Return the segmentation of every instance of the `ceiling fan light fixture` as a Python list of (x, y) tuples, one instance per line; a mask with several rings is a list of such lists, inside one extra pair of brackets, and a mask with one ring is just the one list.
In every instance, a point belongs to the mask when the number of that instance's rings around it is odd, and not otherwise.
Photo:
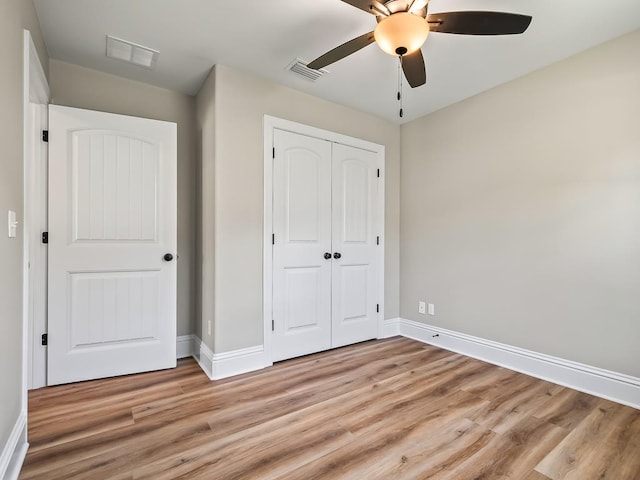
[(398, 12), (380, 20), (374, 31), (375, 40), (378, 45), (384, 52), (394, 56), (410, 54), (421, 48), (426, 40), (429, 33), (429, 25), (425, 18), (408, 12)]

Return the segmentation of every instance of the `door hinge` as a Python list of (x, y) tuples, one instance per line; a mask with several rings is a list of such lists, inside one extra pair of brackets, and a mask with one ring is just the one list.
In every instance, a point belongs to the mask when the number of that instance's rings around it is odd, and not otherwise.
[(376, 312), (379, 313), (379, 304), (376, 304)]
[(272, 233), (272, 245), (276, 244), (275, 243), (275, 235), (276, 234)]
[(377, 176), (379, 179), (380, 175), (380, 169), (377, 169)]
[(42, 243), (44, 244), (48, 244), (49, 242), (48, 232), (42, 232)]
[(380, 237), (378, 235), (376, 238), (376, 245), (377, 245), (381, 244), (379, 243), (380, 241)]
[(275, 320), (272, 319), (272, 331), (275, 331)]
[(48, 344), (48, 334), (46, 333), (41, 335), (41, 345), (43, 346), (47, 346)]
[(48, 142), (49, 140), (49, 134), (48, 130), (43, 130), (42, 133), (42, 141), (44, 142)]
[(273, 147), (272, 150), (272, 158), (275, 159), (275, 147)]

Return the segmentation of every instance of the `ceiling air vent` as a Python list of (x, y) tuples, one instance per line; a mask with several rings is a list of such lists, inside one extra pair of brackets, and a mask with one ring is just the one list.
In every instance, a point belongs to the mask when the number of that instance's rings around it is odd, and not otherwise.
[(108, 35), (106, 53), (107, 57), (125, 61), (140, 66), (148, 68), (154, 68), (158, 58), (159, 52), (150, 48), (127, 41), (114, 37)]
[(312, 69), (307, 66), (308, 64), (297, 57), (293, 62), (288, 65), (287, 69), (311, 81), (315, 82), (321, 77), (329, 72), (323, 69), (317, 70)]

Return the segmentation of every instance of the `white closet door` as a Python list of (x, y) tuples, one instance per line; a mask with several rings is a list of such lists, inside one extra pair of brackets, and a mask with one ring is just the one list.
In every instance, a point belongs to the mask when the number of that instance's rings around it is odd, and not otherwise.
[(333, 224), (332, 247), (335, 254), (332, 269), (332, 346), (336, 347), (376, 338), (378, 331), (378, 255), (377, 236), (381, 233), (378, 229), (377, 205), (378, 191), (377, 171), (380, 166), (377, 155), (373, 152), (334, 143), (333, 152), (332, 212)]
[(324, 257), (331, 252), (331, 142), (275, 129), (274, 134), (275, 153), (273, 175), (273, 230), (275, 235), (273, 249), (273, 313), (272, 360), (276, 361), (328, 349), (331, 345), (331, 260)]
[(176, 363), (176, 125), (172, 123), (50, 105), (49, 224), (49, 313), (48, 384), (57, 384), (173, 367)]

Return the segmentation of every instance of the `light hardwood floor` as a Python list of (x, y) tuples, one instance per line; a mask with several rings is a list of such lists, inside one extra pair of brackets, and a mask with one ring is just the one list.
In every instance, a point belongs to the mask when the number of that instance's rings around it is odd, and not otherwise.
[(42, 389), (30, 393), (29, 416), (29, 450), (20, 479), (188, 479), (192, 480), (271, 479), (289, 480), (336, 479), (542, 480), (577, 479), (640, 480), (640, 411), (404, 338), (374, 341), (283, 362), (267, 370), (215, 382), (209, 381), (193, 360), (181, 360), (177, 369)]

